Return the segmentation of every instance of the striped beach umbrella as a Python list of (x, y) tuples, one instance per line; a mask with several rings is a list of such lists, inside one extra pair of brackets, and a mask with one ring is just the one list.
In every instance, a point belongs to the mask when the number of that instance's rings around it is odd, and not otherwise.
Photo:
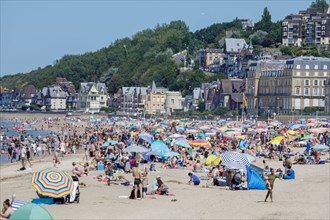
[(59, 198), (69, 194), (71, 193), (74, 187), (73, 181), (71, 176), (65, 172), (61, 172), (56, 170), (50, 169), (45, 169), (34, 173), (32, 177), (32, 184), (37, 190), (41, 195), (55, 198)]

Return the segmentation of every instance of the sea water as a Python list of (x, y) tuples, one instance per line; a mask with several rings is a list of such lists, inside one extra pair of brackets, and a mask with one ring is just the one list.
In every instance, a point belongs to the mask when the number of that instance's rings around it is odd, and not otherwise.
[[(42, 137), (44, 137), (51, 133), (51, 131), (47, 130), (37, 130), (35, 129), (31, 126), (22, 126), (23, 128), (27, 129), (25, 130), (25, 134), (20, 131), (15, 130), (12, 128), (17, 126), (17, 125), (18, 124), (12, 121), (0, 121), (0, 125), (2, 128), (1, 133), (7, 135), (5, 136), (10, 137), (19, 135), (23, 135), (24, 137), (30, 135), (34, 137), (34, 138), (40, 135)], [(5, 164), (10, 162), (8, 159), (7, 151), (6, 150), (6, 154), (1, 154), (0, 157), (0, 165)], [(1, 151), (3, 148), (3, 146), (1, 142), (0, 145)], [(18, 126), (18, 127), (22, 127), (21, 126)]]

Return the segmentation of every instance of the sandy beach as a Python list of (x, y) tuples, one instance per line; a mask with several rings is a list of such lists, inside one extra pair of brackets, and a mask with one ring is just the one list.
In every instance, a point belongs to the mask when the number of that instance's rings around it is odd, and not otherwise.
[[(323, 165), (294, 165), (296, 180), (276, 180), (274, 190), (274, 203), (264, 201), (266, 190), (231, 191), (220, 187), (205, 188), (206, 183), (203, 179), (200, 186), (187, 185), (189, 169), (162, 169), (160, 164), (156, 164), (156, 172), (150, 172), (149, 184), (151, 185), (157, 175), (160, 175), (175, 196), (165, 196), (155, 195), (143, 200), (132, 200), (123, 197), (128, 197), (132, 187), (128, 186), (114, 185), (108, 186), (103, 182), (98, 182), (96, 176), (104, 173), (100, 171), (91, 171), (90, 176), (80, 178), (80, 182), (84, 182), (88, 186), (81, 189), (80, 204), (52, 205), (43, 205), (55, 219), (330, 219), (330, 163)], [(52, 166), (51, 156), (46, 158), (33, 163), (33, 167), (23, 171), (19, 171), (20, 163), (9, 164), (0, 167), (1, 191), (0, 196), (1, 202), (7, 198), (11, 199), (12, 194), (16, 194), (16, 198), (20, 200), (29, 201), (37, 197), (35, 189), (31, 185), (32, 172)], [(83, 154), (65, 155), (58, 169), (71, 173), (71, 162), (82, 162)], [(270, 160), (266, 162), (273, 168), (282, 168), (282, 162)], [(47, 117), (43, 115), (23, 116), (14, 115), (17, 117), (34, 117), (38, 119)], [(123, 174), (129, 181), (133, 181), (132, 174)], [(254, 164), (261, 166), (263, 160), (259, 158)], [(5, 114), (6, 120), (12, 116)], [(196, 174), (201, 177), (207, 174)], [(151, 186), (147, 189), (151, 191)], [(0, 116), (4, 120), (3, 115)]]

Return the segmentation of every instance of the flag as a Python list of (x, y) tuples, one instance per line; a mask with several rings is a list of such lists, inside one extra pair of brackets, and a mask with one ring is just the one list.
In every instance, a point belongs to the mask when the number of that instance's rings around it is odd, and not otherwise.
[(245, 93), (243, 93), (243, 108), (246, 115), (247, 113), (247, 99), (245, 95)]

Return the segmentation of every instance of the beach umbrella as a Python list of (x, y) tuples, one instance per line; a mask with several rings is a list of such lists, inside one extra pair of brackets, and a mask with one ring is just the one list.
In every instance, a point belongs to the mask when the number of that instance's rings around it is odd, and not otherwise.
[(176, 145), (183, 146), (181, 147), (191, 148), (191, 147), (188, 142), (181, 140), (177, 140), (173, 142), (173, 146), (174, 144)]
[(145, 147), (136, 145), (133, 145), (124, 149), (124, 152), (134, 152), (138, 153), (137, 152), (141, 153), (143, 152), (147, 152), (150, 150)]
[(153, 136), (151, 134), (147, 133), (143, 133), (139, 135), (138, 134), (139, 138), (140, 138), (150, 143), (151, 143)]
[(240, 163), (245, 166), (250, 166), (250, 162), (246, 155), (243, 155), (245, 154), (234, 151), (227, 151), (221, 155), (222, 164), (226, 164), (233, 161)]
[(32, 177), (32, 184), (37, 190), (41, 195), (50, 197), (57, 198), (63, 197), (71, 193), (74, 187), (73, 181), (71, 176), (65, 172), (61, 172), (56, 170), (50, 169), (45, 169), (34, 173)]
[(172, 151), (167, 151), (169, 152), (164, 152), (164, 153), (160, 155), (162, 156), (169, 157), (173, 157), (181, 155), (180, 154), (176, 152)]
[(329, 150), (329, 146), (323, 145), (324, 144), (319, 144), (312, 147), (318, 151), (320, 151)]
[(113, 140), (109, 140), (105, 141), (102, 145), (102, 147), (108, 147), (108, 146), (117, 144), (117, 141)]
[(272, 144), (278, 144), (283, 140), (286, 138), (283, 136), (278, 136), (276, 137), (269, 142)]
[(221, 159), (220, 158), (215, 156), (215, 155), (212, 154), (208, 156), (205, 162), (205, 164), (206, 166), (217, 165), (221, 162)]
[(197, 146), (207, 148), (211, 148), (211, 145), (208, 141), (204, 140), (195, 140), (190, 142), (189, 141), (190, 146), (195, 146), (193, 147)]
[(242, 170), (246, 170), (246, 167), (242, 164), (236, 161), (231, 161), (225, 164), (224, 165), (226, 170), (235, 170), (237, 169)]
[(156, 140), (151, 143), (151, 147), (152, 151), (163, 152), (165, 152), (169, 151), (168, 147), (164, 142), (159, 140)]
[(176, 138), (174, 139), (178, 138), (181, 138), (185, 136), (178, 134), (173, 134), (168, 137), (170, 138)]
[(27, 203), (19, 208), (11, 215), (10, 220), (52, 220), (53, 218), (48, 211), (44, 208), (36, 204), (31, 203)]
[(252, 162), (256, 161), (256, 158), (253, 156), (249, 154), (245, 153), (243, 154), (247, 157), (250, 162)]
[(287, 134), (294, 135), (296, 134), (296, 132), (292, 130), (288, 130), (287, 133)]

